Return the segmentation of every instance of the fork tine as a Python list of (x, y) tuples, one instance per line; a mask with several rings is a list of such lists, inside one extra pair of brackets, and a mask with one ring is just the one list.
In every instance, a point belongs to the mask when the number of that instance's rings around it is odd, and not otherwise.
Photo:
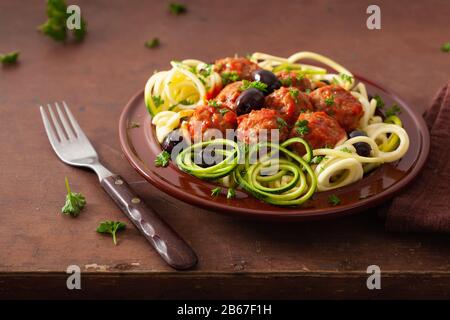
[(65, 110), (71, 124), (74, 129), (75, 133), (78, 137), (84, 134), (81, 128), (65, 102), (66, 101), (61, 102), (63, 103)]
[(66, 119), (66, 117), (61, 110), (58, 103), (56, 102), (55, 104), (57, 112), (59, 116), (59, 118), (68, 137), (70, 141), (72, 141), (76, 139), (72, 129), (68, 123)]
[(52, 119), (54, 127), (55, 127), (59, 141), (63, 142), (67, 141), (66, 137), (59, 124), (52, 109), (50, 104), (48, 104), (48, 110)]
[(51, 144), (55, 147), (59, 142), (55, 135), (54, 131), (51, 126), (50, 121), (48, 118), (43, 106), (40, 106), (40, 111), (41, 115), (44, 125), (46, 132)]

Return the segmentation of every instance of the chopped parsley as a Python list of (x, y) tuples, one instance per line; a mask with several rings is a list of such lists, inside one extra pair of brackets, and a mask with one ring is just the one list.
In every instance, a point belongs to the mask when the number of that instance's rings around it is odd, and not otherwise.
[(153, 49), (159, 46), (160, 45), (160, 41), (159, 38), (156, 37), (152, 39), (145, 42), (145, 46), (148, 48)]
[(211, 75), (213, 69), (213, 65), (211, 64), (206, 64), (206, 65), (202, 67), (199, 71), (199, 74), (205, 77), (207, 77)]
[(224, 86), (232, 82), (238, 81), (240, 78), (237, 72), (233, 71), (229, 72), (225, 72), (221, 73), (222, 83)]
[(99, 233), (108, 233), (112, 235), (113, 241), (114, 244), (117, 245), (117, 239), (116, 235), (117, 231), (119, 231), (125, 229), (126, 225), (125, 223), (117, 221), (102, 221), (96, 230)]
[(0, 62), (4, 65), (9, 65), (17, 63), (18, 58), (20, 53), (19, 51), (15, 51), (2, 55), (0, 53)]
[(287, 125), (286, 121), (282, 118), (278, 117), (277, 119), (278, 129), (282, 129), (282, 128), (287, 126)]
[(331, 106), (334, 104), (334, 95), (330, 95), (332, 96), (327, 97), (324, 101), (326, 105)]
[(313, 157), (310, 163), (313, 164), (318, 164), (323, 161), (324, 157), (325, 156), (317, 156)]
[(328, 202), (333, 206), (339, 205), (341, 203), (341, 199), (337, 196), (333, 194), (328, 197)]
[(376, 107), (381, 109), (384, 108), (385, 104), (381, 97), (377, 94), (372, 98), (376, 100)]
[(208, 105), (213, 107), (217, 108), (221, 106), (221, 103), (217, 102), (219, 101), (213, 100), (208, 100)]
[(221, 108), (223, 109), (219, 109), (219, 113), (223, 116), (230, 111), (230, 110), (226, 108)]
[(348, 153), (352, 153), (351, 150), (346, 147), (342, 148), (341, 147), (340, 151)]
[(164, 100), (159, 96), (152, 96), (152, 99), (155, 106), (155, 108), (157, 108), (164, 104)]
[(444, 52), (450, 52), (450, 42), (446, 42), (448, 43), (444, 43), (441, 48), (441, 51)]
[(347, 74), (341, 73), (340, 76), (341, 79), (348, 82), (353, 82), (353, 77)]
[(154, 161), (156, 167), (167, 167), (169, 163), (170, 157), (170, 153), (166, 151), (163, 151), (159, 154), (158, 154)]
[(229, 188), (227, 192), (227, 199), (230, 199), (235, 198), (235, 189), (233, 188)]
[(388, 117), (400, 114), (401, 112), (401, 111), (400, 107), (396, 104), (392, 105), (388, 110), (386, 110), (385, 116)]
[(299, 135), (304, 135), (309, 133), (308, 121), (306, 120), (300, 120), (295, 123), (296, 131)]
[(293, 82), (292, 79), (293, 78), (289, 76), (289, 77), (286, 78), (281, 80), (281, 83), (282, 85), (287, 87), (292, 86)]
[(84, 196), (80, 193), (75, 193), (71, 192), (71, 191), (67, 177), (66, 176), (65, 181), (67, 191), (66, 200), (65, 204), (62, 209), (62, 213), (75, 217), (78, 216), (80, 212), (84, 207), (86, 205), (86, 201)]
[(217, 197), (221, 192), (221, 187), (217, 187), (211, 190), (211, 196), (213, 197)]
[(265, 92), (267, 91), (267, 86), (265, 83), (258, 81), (253, 81), (243, 80), (243, 84), (240, 88), (241, 92), (250, 88), (254, 88), (260, 90), (260, 91)]
[(170, 13), (171, 13), (175, 15), (179, 15), (185, 13), (187, 10), (185, 5), (180, 3), (172, 2), (173, 3), (169, 3), (169, 9)]
[(293, 99), (294, 99), (295, 103), (298, 103), (299, 90), (295, 88), (290, 88), (289, 91), (290, 94)]

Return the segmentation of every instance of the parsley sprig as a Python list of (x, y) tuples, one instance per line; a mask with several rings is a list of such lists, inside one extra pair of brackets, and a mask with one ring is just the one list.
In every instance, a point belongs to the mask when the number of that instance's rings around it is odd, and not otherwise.
[(156, 37), (152, 39), (145, 42), (145, 46), (148, 48), (153, 49), (159, 46), (160, 45), (160, 41), (159, 38)]
[(235, 198), (235, 188), (229, 188), (227, 192), (227, 199), (230, 199)]
[(441, 51), (444, 52), (450, 52), (450, 42), (446, 42), (448, 43), (444, 43), (441, 48)]
[(7, 53), (3, 55), (0, 54), (0, 61), (2, 64), (3, 65), (9, 65), (17, 63), (18, 58), (20, 53), (19, 51), (12, 51), (14, 52)]
[(278, 125), (278, 129), (281, 129), (287, 126), (287, 125), (286, 121), (282, 118), (278, 117), (276, 120)]
[(221, 187), (217, 187), (211, 190), (211, 196), (213, 197), (217, 197), (221, 192)]
[(390, 107), (390, 108), (386, 110), (385, 116), (388, 117), (400, 114), (401, 112), (401, 111), (400, 107), (396, 104), (395, 104)]
[(154, 161), (156, 167), (167, 167), (169, 163), (170, 157), (170, 153), (164, 150), (159, 154), (157, 156)]
[(295, 88), (290, 88), (289, 91), (290, 94), (293, 99), (294, 99), (295, 103), (298, 103), (299, 90)]
[(377, 94), (372, 98), (376, 100), (376, 107), (381, 109), (384, 108), (385, 104), (382, 98)]
[(156, 108), (157, 108), (164, 104), (165, 101), (159, 96), (155, 95), (156, 96), (152, 96), (152, 100)]
[(172, 2), (173, 3), (169, 3), (169, 9), (170, 13), (174, 14), (175, 15), (180, 15), (186, 12), (187, 10), (185, 5), (180, 3)]
[(237, 72), (233, 71), (229, 72), (225, 72), (221, 73), (222, 83), (224, 86), (232, 82), (238, 81), (240, 78)]
[(334, 103), (334, 95), (332, 95), (324, 99), (325, 104), (329, 106), (332, 106)]
[(328, 196), (328, 202), (333, 206), (339, 205), (341, 203), (341, 199), (337, 196), (335, 194)]
[(263, 92), (266, 92), (267, 90), (267, 84), (264, 83), (259, 81), (253, 81), (243, 80), (243, 84), (240, 88), (241, 92), (250, 88), (254, 88), (259, 90)]
[(117, 239), (116, 234), (117, 232), (126, 228), (126, 224), (122, 222), (116, 221), (102, 221), (96, 230), (99, 233), (108, 233), (112, 235), (113, 241), (116, 246), (117, 244)]
[(71, 192), (71, 191), (67, 177), (66, 176), (65, 181), (67, 192), (65, 205), (62, 208), (62, 213), (75, 217), (79, 215), (80, 211), (83, 209), (86, 204), (86, 201), (84, 196), (80, 193), (75, 193)]
[(295, 127), (296, 132), (300, 135), (305, 135), (309, 133), (308, 121), (306, 120), (300, 120), (295, 123)]

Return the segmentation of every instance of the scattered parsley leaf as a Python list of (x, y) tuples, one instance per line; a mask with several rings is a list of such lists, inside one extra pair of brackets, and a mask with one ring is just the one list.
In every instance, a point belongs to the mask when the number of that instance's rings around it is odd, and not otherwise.
[(300, 120), (302, 121), (298, 121), (295, 123), (296, 131), (299, 135), (304, 135), (309, 133), (308, 121), (306, 120)]
[(299, 90), (294, 88), (290, 88), (289, 91), (290, 94), (293, 99), (294, 99), (295, 103), (298, 103)]
[(154, 161), (156, 167), (167, 167), (169, 163), (170, 157), (170, 153), (166, 151), (163, 151), (159, 154), (158, 154)]
[(292, 76), (291, 78), (290, 76), (286, 78), (281, 80), (282, 85), (288, 87), (292, 86), (293, 81), (292, 80)]
[(172, 2), (172, 3), (169, 4), (169, 11), (173, 14), (175, 15), (179, 15), (184, 13), (188, 10), (186, 10), (186, 6), (184, 4)]
[(117, 244), (116, 232), (125, 229), (126, 225), (125, 223), (117, 221), (102, 221), (96, 230), (99, 233), (108, 233), (112, 235), (113, 241), (116, 246)]
[(153, 103), (155, 104), (155, 108), (157, 108), (164, 104), (164, 100), (159, 96), (152, 96)]
[(229, 188), (227, 192), (227, 199), (230, 199), (235, 198), (235, 189), (233, 188)]
[(339, 205), (341, 203), (341, 199), (337, 196), (333, 194), (328, 197), (328, 202), (333, 206)]
[(129, 125), (129, 128), (139, 128), (140, 126), (141, 125), (137, 122), (133, 121), (131, 121)]
[(2, 55), (0, 55), (0, 62), (4, 65), (9, 65), (17, 63), (17, 59), (18, 59), (20, 53), (19, 51), (15, 51)]
[(62, 213), (65, 213), (66, 215), (70, 215), (74, 217), (78, 216), (80, 212), (84, 207), (86, 205), (86, 201), (84, 196), (80, 193), (72, 193), (69, 184), (67, 177), (65, 178), (66, 190), (67, 188), (66, 202), (62, 209)]
[[(60, 41), (61, 42), (66, 40), (68, 28), (67, 27), (67, 19), (71, 16), (67, 12), (67, 3), (63, 0), (47, 0), (47, 6), (46, 11), (48, 19), (45, 23), (39, 26), (39, 30), (44, 34), (50, 37), (56, 41)], [(85, 20), (80, 16), (80, 28), (72, 30), (74, 37), (77, 41), (83, 40), (87, 32), (87, 28)]]
[(217, 187), (211, 190), (211, 196), (216, 197), (221, 193), (221, 187)]
[(160, 45), (160, 41), (159, 38), (156, 37), (152, 39), (145, 42), (145, 46), (148, 48), (153, 49), (159, 46)]
[(232, 82), (238, 81), (240, 78), (236, 71), (232, 71), (230, 72), (225, 72), (221, 73), (222, 83), (224, 86)]
[(230, 110), (226, 108), (221, 108), (223, 109), (219, 109), (220, 114), (223, 116), (230, 111)]
[(441, 51), (444, 52), (450, 52), (450, 42), (446, 42), (448, 43), (444, 43), (441, 48)]
[(340, 150), (340, 151), (348, 153), (352, 153), (351, 150), (346, 147), (345, 147), (341, 149)]
[(350, 82), (353, 82), (353, 77), (347, 74), (342, 73), (339, 75), (342, 80), (352, 83)]
[(211, 75), (213, 69), (213, 65), (211, 64), (206, 64), (206, 65), (202, 67), (199, 71), (200, 75), (204, 76), (202, 77), (207, 77)]
[(325, 156), (317, 156), (313, 157), (310, 163), (313, 164), (318, 164), (323, 161), (324, 157)]
[(213, 107), (217, 108), (221, 106), (221, 103), (217, 102), (219, 101), (213, 100), (208, 100), (208, 105)]
[(278, 127), (278, 129), (282, 129), (282, 128), (287, 126), (287, 125), (286, 121), (282, 118), (278, 117), (276, 121), (277, 121)]
[(243, 80), (243, 84), (240, 88), (241, 92), (250, 88), (254, 88), (260, 90), (260, 91), (265, 92), (267, 91), (267, 86), (265, 83), (258, 81), (253, 81)]
[(395, 104), (390, 107), (392, 108), (387, 109), (385, 115), (387, 117), (394, 116), (392, 115), (397, 115), (401, 113), (401, 111), (400, 107), (396, 104)]
[(330, 95), (332, 96), (327, 97), (324, 101), (326, 105), (330, 106), (334, 104), (334, 95)]
[(180, 101), (179, 100), (178, 104), (185, 105), (190, 105), (194, 103), (190, 100), (188, 99), (184, 99)]
[(384, 108), (385, 104), (381, 97), (377, 94), (372, 98), (376, 100), (376, 107), (381, 109)]

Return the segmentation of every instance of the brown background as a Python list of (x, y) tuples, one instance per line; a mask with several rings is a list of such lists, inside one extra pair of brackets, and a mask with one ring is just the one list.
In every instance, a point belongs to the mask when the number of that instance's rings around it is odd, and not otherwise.
[[(20, 64), (0, 70), (0, 297), (126, 297), (159, 298), (177, 297), (280, 298), (449, 297), (450, 279), (449, 236), (385, 233), (383, 223), (373, 211), (341, 220), (311, 224), (283, 224), (252, 221), (199, 209), (165, 195), (144, 181), (127, 163), (118, 144), (117, 125), (121, 110), (131, 96), (141, 89), (153, 71), (168, 68), (169, 59), (195, 58), (210, 61), (223, 56), (259, 51), (285, 56), (301, 50), (315, 51), (329, 56), (350, 69), (390, 88), (420, 111), (425, 109), (440, 86), (449, 80), (450, 55), (440, 52), (440, 46), (450, 39), (450, 2), (445, 0), (421, 1), (377, 1), (382, 11), (382, 30), (370, 32), (366, 27), (366, 8), (372, 1), (187, 1), (189, 13), (178, 18), (167, 13), (167, 1), (67, 1), (79, 4), (88, 22), (89, 34), (82, 44), (57, 44), (35, 30), (45, 19), (45, 6), (39, 1), (12, 1), (0, 1), (0, 52), (21, 50)], [(100, 187), (94, 174), (66, 166), (53, 154), (44, 132), (38, 110), (38, 105), (62, 100), (69, 104), (107, 166), (127, 179), (137, 191), (195, 248), (200, 260), (196, 270), (178, 273), (168, 268), (132, 226), (119, 235), (119, 245), (114, 247), (110, 238), (94, 232), (98, 223), (104, 219), (126, 220)], [(65, 197), (64, 176), (69, 176), (73, 189), (85, 193), (89, 204), (76, 220), (59, 213)], [(81, 292), (65, 290), (65, 270), (69, 264), (78, 264), (84, 272)], [(380, 265), (382, 272), (382, 291), (369, 291), (366, 287), (366, 267), (373, 264)], [(155, 50), (146, 49), (142, 43), (155, 36), (161, 39), (161, 47)], [(90, 264), (100, 265), (98, 269), (86, 268)]]

